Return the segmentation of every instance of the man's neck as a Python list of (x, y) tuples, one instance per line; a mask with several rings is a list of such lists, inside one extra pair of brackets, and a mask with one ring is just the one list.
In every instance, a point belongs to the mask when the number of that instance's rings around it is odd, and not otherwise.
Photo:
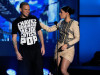
[(22, 18), (27, 18), (27, 16), (23, 15), (19, 16)]

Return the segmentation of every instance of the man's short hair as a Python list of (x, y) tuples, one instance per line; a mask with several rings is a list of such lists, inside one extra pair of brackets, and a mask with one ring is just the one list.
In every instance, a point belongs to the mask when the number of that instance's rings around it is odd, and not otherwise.
[(24, 7), (22, 6), (25, 5), (30, 5), (26, 2), (22, 2), (20, 5), (20, 8)]

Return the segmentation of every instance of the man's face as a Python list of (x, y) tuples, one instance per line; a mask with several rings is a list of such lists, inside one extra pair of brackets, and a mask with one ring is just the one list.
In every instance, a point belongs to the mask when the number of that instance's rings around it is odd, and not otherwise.
[(20, 10), (21, 14), (22, 12), (22, 16), (20, 17), (24, 18), (28, 17), (30, 12), (30, 6), (28, 5), (23, 5), (22, 9), (21, 7)]

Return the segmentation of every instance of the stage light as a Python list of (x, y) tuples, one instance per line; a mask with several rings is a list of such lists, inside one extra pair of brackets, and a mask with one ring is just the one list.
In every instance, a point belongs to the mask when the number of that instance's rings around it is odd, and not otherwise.
[(13, 69), (7, 69), (6, 73), (9, 75), (16, 75), (16, 71)]
[(49, 70), (44, 68), (43, 71), (43, 75), (48, 75), (49, 74)]
[(31, 5), (37, 4), (38, 2), (39, 1), (34, 1), (30, 0), (28, 3)]
[(15, 0), (9, 0), (11, 4), (15, 5), (13, 4), (15, 4)]

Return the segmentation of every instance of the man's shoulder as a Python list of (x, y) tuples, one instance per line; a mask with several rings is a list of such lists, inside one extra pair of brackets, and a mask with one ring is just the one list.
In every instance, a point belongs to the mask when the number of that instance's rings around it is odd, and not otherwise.
[(29, 15), (30, 18), (34, 18), (37, 19), (37, 17), (33, 15)]
[(20, 18), (21, 17), (17, 17), (13, 22), (13, 23), (18, 21)]

